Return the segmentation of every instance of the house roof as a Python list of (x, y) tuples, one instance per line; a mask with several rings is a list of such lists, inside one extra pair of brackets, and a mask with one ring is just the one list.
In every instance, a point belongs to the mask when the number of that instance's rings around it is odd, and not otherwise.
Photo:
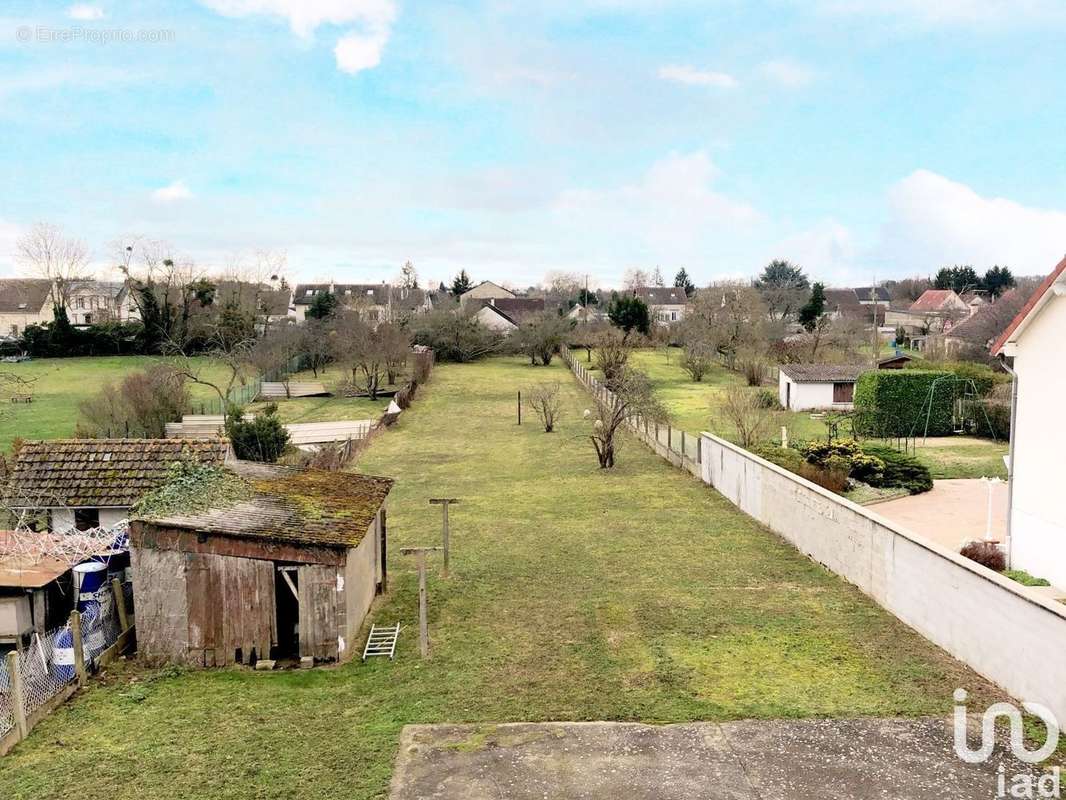
[(856, 287), (851, 290), (859, 301), (864, 302), (869, 302), (871, 298), (872, 291), (877, 302), (890, 302), (891, 298), (890, 292), (885, 287), (867, 287)]
[(0, 313), (40, 312), (48, 300), (51, 287), (51, 281), (44, 279), (28, 279), (17, 278), (0, 280)]
[(366, 475), (238, 462), (229, 467), (248, 483), (250, 495), (230, 504), (187, 515), (171, 515), (145, 520), (154, 526), (176, 528), (243, 538), (335, 547), (354, 547), (361, 542), (392, 487), (393, 479)]
[(203, 463), (224, 464), (230, 451), (229, 441), (222, 439), (206, 440), (173, 438), (169, 439), (78, 439), (26, 442), (20, 447), (12, 471), (9, 485), (14, 494), (7, 502), (15, 504), (32, 500), (41, 507), (128, 507), (167, 480), (171, 463), (189, 459)]
[(962, 302), (956, 293), (950, 289), (944, 290), (932, 289), (928, 289), (910, 306), (909, 310), (916, 312), (933, 312), (943, 310), (953, 299)]
[(688, 297), (684, 289), (679, 287), (636, 287), (632, 293), (650, 305), (688, 305)]
[(411, 310), (423, 305), (426, 300), (426, 292), (421, 289), (406, 289), (385, 284), (365, 284), (315, 283), (315, 284), (297, 284), (293, 300), (293, 305), (310, 305), (315, 295), (331, 291), (341, 303), (352, 302), (358, 299), (366, 300), (372, 305), (386, 306), (391, 302), (395, 308)]
[(787, 364), (780, 367), (780, 371), (796, 383), (851, 382), (856, 381), (860, 374), (872, 368), (868, 365), (794, 364)]
[[(472, 295), (472, 299), (493, 297), (498, 298), (516, 298), (515, 293), (489, 280), (485, 280), (474, 286), (462, 295)], [(490, 291), (495, 292), (499, 290), (499, 294), (487, 295), (483, 291)], [(475, 291), (479, 294), (474, 295)]]
[[(48, 556), (37, 556), (17, 552), (16, 532), (10, 531), (0, 531), (0, 550), (5, 553), (0, 559), (0, 587), (31, 589), (40, 588), (50, 583), (70, 570), (70, 566), (67, 562)], [(46, 533), (33, 534), (44, 538), (53, 535)]]
[(545, 311), (545, 303), (543, 298), (516, 298), (503, 298), (481, 299), (479, 301), (482, 307), (490, 306), (506, 319), (516, 325), (531, 315)]
[(230, 299), (236, 297), (239, 301), (246, 298), (250, 302), (253, 298), (257, 300), (258, 306), (257, 311), (272, 316), (283, 316), (287, 314), (292, 296), (292, 289), (274, 288), (268, 285), (242, 281), (223, 280), (216, 283), (216, 295), (215, 304), (220, 305)]
[(1016, 341), (1031, 317), (1035, 317), (1052, 296), (1050, 292), (1051, 288), (1066, 272), (1066, 258), (1064, 258), (1044, 280), (1004, 331), (997, 339), (992, 346), (992, 355), (999, 355), (1007, 345)]

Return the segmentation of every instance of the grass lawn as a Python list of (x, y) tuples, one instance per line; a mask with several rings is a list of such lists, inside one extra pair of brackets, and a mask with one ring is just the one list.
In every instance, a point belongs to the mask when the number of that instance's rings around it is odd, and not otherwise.
[[(60, 359), (37, 359), (21, 363), (0, 365), (0, 370), (38, 379), (33, 388), (33, 402), (29, 404), (10, 404), (5, 397), (0, 412), (0, 447), (6, 450), (16, 435), (26, 439), (53, 439), (73, 436), (79, 415), (79, 403), (97, 393), (106, 382), (119, 382), (125, 375), (166, 359), (142, 356), (103, 356)], [(217, 395), (208, 387), (190, 384), (190, 393), (195, 403), (217, 401)], [(216, 373), (220, 378), (224, 372), (208, 362), (205, 375)]]
[(922, 438), (917, 438), (915, 456), (929, 468), (934, 479), (995, 477), (1007, 479), (1007, 472), (1003, 457), (1008, 454), (1009, 443), (967, 436), (931, 437), (923, 444)]
[[(278, 400), (278, 415), (283, 423), (319, 422), (370, 419), (377, 419), (383, 414), (390, 401), (388, 397), (372, 401), (368, 398), (349, 398), (341, 396), (283, 399)], [(293, 374), (292, 382), (320, 381), (325, 385), (326, 389), (332, 391), (336, 383), (344, 378), (338, 368), (319, 370), (317, 377), (310, 369)], [(248, 411), (256, 411), (266, 403), (254, 403), (248, 406)], [(405, 378), (398, 378), (395, 386), (384, 388), (393, 389), (402, 386)]]
[[(639, 720), (652, 722), (829, 716), (949, 714), (954, 687), (967, 686), (975, 705), (998, 696), (993, 688), (841, 581), (747, 518), (716, 493), (627, 439), (615, 471), (598, 471), (581, 412), (589, 399), (558, 360), (546, 369), (515, 357), (467, 365), (440, 365), (412, 408), (368, 449), (359, 469), (397, 478), (389, 513), (390, 592), (374, 609), (376, 621), (404, 623), (396, 661), (273, 674), (237, 669), (202, 671), (116, 669), (46, 721), (1, 763), (0, 798), (247, 798), (262, 797), (371, 798), (386, 794), (400, 730), (405, 723), (570, 720)], [(441, 513), (427, 501), (440, 495), (463, 499), (452, 511), (452, 579), (428, 581), (432, 660), (417, 658), (416, 578), (401, 546), (439, 543)], [(549, 379), (562, 383), (565, 415), (555, 434), (544, 434), (529, 415), (521, 428), (514, 423), (515, 391)]]
[[(694, 382), (680, 365), (681, 350), (677, 348), (636, 349), (630, 357), (631, 364), (645, 372), (653, 382), (657, 395), (665, 405), (670, 414), (673, 427), (695, 435), (707, 430), (729, 439), (734, 437), (719, 411), (726, 388), (732, 385), (746, 387), (743, 376), (716, 364), (699, 382)], [(809, 413), (795, 412), (781, 412), (784, 424), (788, 426), (790, 438), (794, 440), (816, 438), (826, 435), (826, 427), (820, 420), (812, 419)], [(777, 394), (777, 384), (762, 387)], [(780, 436), (776, 430), (773, 437)]]

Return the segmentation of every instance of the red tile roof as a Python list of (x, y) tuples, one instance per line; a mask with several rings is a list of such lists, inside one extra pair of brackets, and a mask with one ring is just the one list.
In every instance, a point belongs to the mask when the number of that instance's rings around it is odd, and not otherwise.
[(1044, 280), (1026, 303), (1007, 328), (994, 343), (991, 351), (993, 355), (998, 355), (1014, 333), (1026, 318), (1040, 302), (1043, 297), (1066, 270), (1066, 258), (1064, 258)]
[(945, 304), (950, 300), (952, 296), (957, 296), (955, 292), (950, 289), (946, 290), (928, 289), (910, 306), (910, 311), (919, 312), (930, 312), (942, 310)]

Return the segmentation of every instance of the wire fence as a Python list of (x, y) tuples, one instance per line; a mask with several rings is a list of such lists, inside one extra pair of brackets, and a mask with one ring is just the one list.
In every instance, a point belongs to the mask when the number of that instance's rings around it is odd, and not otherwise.
[[(642, 441), (660, 455), (673, 463), (671, 455), (677, 457), (676, 464), (698, 475), (701, 458), (698, 435), (636, 415), (626, 419), (626, 425)], [(564, 361), (578, 379), (593, 395), (598, 401), (612, 406), (618, 402), (615, 396), (595, 374), (574, 358), (570, 349), (564, 346), (561, 352)]]
[(225, 403), (219, 398), (209, 401), (202, 401), (198, 404), (194, 403), (190, 411), (193, 413), (226, 415), (227, 405), (245, 406), (255, 401), (261, 393), (263, 383), (280, 381), (286, 376), (304, 370), (309, 362), (308, 356), (302, 354), (293, 357), (286, 365), (256, 376), (233, 388), (229, 393)]
[[(123, 632), (121, 620), (130, 618), (127, 613), (120, 613), (112, 588), (109, 584), (93, 595), (91, 600), (83, 601), (83, 609), (76, 625), (71, 622), (45, 633), (33, 632), (27, 646), (16, 650), (13, 657), (0, 659), (0, 739), (8, 734), (19, 724), (17, 719), (30, 720), (79, 678), (76, 658), (75, 636), (79, 634), (85, 669), (90, 670), (97, 668), (104, 653), (117, 642)], [(122, 584), (122, 597), (132, 597), (132, 583)], [(10, 673), (14, 665), (17, 675)]]

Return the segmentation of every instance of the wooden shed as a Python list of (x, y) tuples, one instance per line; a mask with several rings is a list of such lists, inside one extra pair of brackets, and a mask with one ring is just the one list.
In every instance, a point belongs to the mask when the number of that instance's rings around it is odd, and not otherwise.
[(226, 471), (238, 481), (207, 506), (132, 520), (130, 540), (139, 652), (149, 663), (171, 662), (199, 666), (221, 666), (233, 663), (251, 664), (260, 659), (312, 657), (318, 661), (345, 660), (354, 653), (356, 636), (376, 594), (384, 591), (386, 583), (386, 498), (393, 480), (349, 473), (303, 470), (238, 462)]

